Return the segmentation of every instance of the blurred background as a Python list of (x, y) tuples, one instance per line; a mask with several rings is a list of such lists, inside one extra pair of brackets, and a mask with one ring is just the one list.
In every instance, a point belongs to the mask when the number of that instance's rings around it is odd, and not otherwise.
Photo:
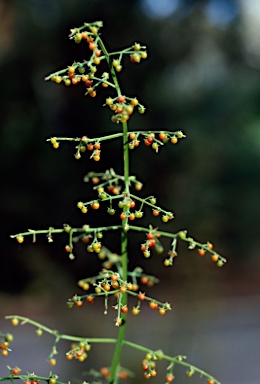
[[(105, 208), (83, 217), (75, 207), (78, 200), (87, 201), (95, 196), (89, 185), (83, 182), (84, 175), (91, 170), (101, 171), (112, 167), (120, 173), (122, 157), (119, 140), (102, 145), (101, 161), (97, 164), (85, 156), (75, 161), (73, 145), (63, 143), (57, 151), (45, 140), (51, 136), (95, 137), (117, 131), (118, 127), (110, 121), (111, 111), (101, 107), (110, 90), (98, 91), (96, 99), (86, 97), (83, 85), (67, 87), (44, 81), (46, 75), (88, 57), (84, 45), (76, 45), (67, 38), (71, 28), (80, 26), (86, 21), (103, 20), (102, 36), (109, 50), (114, 51), (140, 41), (148, 47), (149, 59), (134, 65), (126, 58), (120, 80), (125, 93), (138, 98), (148, 109), (145, 115), (131, 117), (130, 130), (182, 130), (188, 137), (175, 146), (168, 144), (157, 153), (142, 145), (131, 153), (131, 170), (144, 184), (143, 196), (154, 194), (161, 205), (175, 213), (175, 220), (166, 226), (146, 212), (142, 225), (151, 223), (171, 232), (186, 228), (190, 236), (203, 242), (210, 240), (218, 252), (229, 259), (227, 265), (220, 270), (207, 258), (202, 259), (181, 244), (173, 268), (163, 267), (164, 255), (143, 259), (139, 246), (143, 238), (131, 237), (131, 268), (138, 265), (160, 278), (160, 284), (146, 293), (163, 301), (171, 302), (173, 310), (162, 318), (144, 307), (138, 317), (129, 316), (128, 339), (172, 355), (188, 355), (188, 361), (215, 375), (222, 384), (258, 384), (260, 321), (259, 253), (260, 123), (260, 2), (252, 0), (73, 0), (0, 0), (1, 132), (1, 158), (2, 170), (1, 205), (2, 227), (1, 234), (0, 331), (14, 333), (15, 339), (10, 356), (0, 359), (0, 375), (7, 375), (7, 365), (20, 366), (23, 370), (48, 376), (50, 369), (47, 360), (53, 339), (47, 336), (37, 337), (33, 328), (27, 325), (13, 330), (3, 316), (17, 314), (32, 318), (62, 332), (89, 337), (116, 337), (113, 321), (115, 314), (112, 308), (107, 316), (103, 316), (103, 303), (97, 301), (93, 306), (67, 310), (66, 300), (79, 291), (76, 281), (100, 271), (100, 263), (79, 244), (76, 250), (76, 260), (71, 262), (64, 251), (67, 237), (55, 237), (53, 244), (48, 244), (45, 236), (39, 237), (34, 245), (28, 237), (21, 247), (9, 235), (32, 229), (60, 228), (65, 223), (78, 227), (84, 224), (87, 216), (88, 223), (95, 225), (110, 222)], [(61, 380), (85, 380), (84, 371), (110, 365), (112, 347), (94, 346), (86, 363), (66, 362), (64, 355), (71, 346), (60, 343), (55, 370)], [(142, 355), (128, 350), (121, 364), (137, 373), (134, 382), (143, 383), (141, 368)], [(119, 239), (106, 234), (103, 242), (119, 252)], [(176, 383), (187, 383), (184, 369), (176, 369)], [(161, 364), (154, 382), (164, 382), (165, 366)], [(196, 375), (189, 379), (190, 383), (205, 383)]]

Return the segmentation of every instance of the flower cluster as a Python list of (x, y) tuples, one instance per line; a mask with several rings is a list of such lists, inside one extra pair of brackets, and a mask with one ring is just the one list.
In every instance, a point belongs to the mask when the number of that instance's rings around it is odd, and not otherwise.
[[(120, 193), (122, 188), (121, 184), (123, 177), (116, 174), (113, 170), (109, 170), (104, 173), (95, 173), (91, 172), (85, 177), (84, 181), (91, 181), (95, 185), (94, 189), (98, 191), (98, 199), (89, 201), (85, 203), (81, 201), (77, 203), (77, 207), (81, 210), (82, 213), (87, 213), (89, 207), (95, 210), (99, 209), (102, 202), (109, 201), (109, 206), (106, 211), (111, 215), (113, 215), (117, 212), (113, 205), (113, 201), (119, 199), (117, 206), (122, 210), (119, 215), (121, 220), (125, 222), (125, 228), (128, 228), (128, 220), (132, 221), (143, 217), (143, 207), (146, 206), (152, 208), (152, 212), (153, 216), (158, 216), (162, 213), (162, 220), (165, 224), (174, 217), (173, 213), (165, 210), (162, 208), (156, 205), (156, 198), (153, 196), (149, 196), (145, 198), (141, 198), (131, 193)], [(129, 177), (129, 184), (134, 184), (135, 189), (138, 191), (142, 189), (142, 184), (133, 177)], [(139, 203), (139, 207), (136, 206), (137, 202)]]
[(5, 334), (1, 334), (0, 332), (0, 348), (2, 356), (7, 357), (10, 351), (10, 347), (9, 349), (10, 344), (13, 340), (13, 335), (9, 333)]
[(143, 292), (139, 291), (139, 284), (146, 284), (151, 287), (159, 281), (153, 276), (144, 274), (141, 268), (137, 267), (134, 271), (129, 274), (129, 280), (127, 281), (123, 280), (119, 273), (116, 273), (112, 271), (103, 269), (99, 275), (80, 280), (78, 283), (79, 287), (86, 291), (92, 289), (92, 292), (84, 295), (74, 295), (67, 303), (69, 308), (73, 307), (74, 303), (78, 307), (82, 307), (85, 299), (90, 304), (94, 303), (95, 297), (104, 297), (104, 312), (107, 313), (108, 309), (108, 298), (113, 298), (115, 301), (112, 306), (117, 312), (117, 316), (114, 323), (118, 326), (122, 324), (121, 313), (128, 313), (129, 309), (128, 305), (125, 304), (123, 298), (125, 295), (129, 295), (133, 297), (137, 300), (131, 311), (133, 315), (138, 315), (140, 312), (142, 302), (148, 302), (150, 309), (158, 309), (159, 315), (163, 315), (172, 308), (169, 303), (163, 303), (153, 298), (149, 297)]
[(134, 111), (134, 107), (138, 106), (138, 112), (142, 115), (145, 111), (145, 107), (139, 103), (139, 101), (135, 98), (130, 98), (123, 95), (120, 95), (119, 97), (113, 98), (110, 97), (106, 99), (106, 105), (108, 105), (113, 112), (114, 110), (114, 114), (111, 119), (112, 122), (119, 123), (119, 122), (123, 123), (127, 121)]
[(71, 349), (66, 353), (66, 359), (69, 360), (76, 359), (80, 362), (84, 362), (87, 359), (88, 355), (89, 350), (90, 352), (91, 346), (88, 342), (83, 340), (80, 343), (71, 345)]
[[(90, 58), (81, 62), (75, 62), (63, 70), (58, 71), (50, 76), (46, 77), (46, 80), (50, 80), (58, 84), (63, 82), (66, 86), (75, 85), (81, 82), (86, 86), (86, 94), (92, 97), (96, 97), (96, 89), (100, 84), (104, 88), (110, 87), (115, 88), (115, 84), (109, 81), (109, 72), (103, 72), (100, 78), (96, 76), (97, 68), (101, 61), (107, 59), (106, 54), (111, 56), (119, 54), (116, 52), (109, 54), (106, 51), (103, 43), (99, 35), (99, 30), (102, 26), (102, 22), (95, 22), (93, 23), (85, 23), (83, 27), (71, 29), (70, 39), (74, 40), (76, 44), (83, 42), (85, 42), (90, 52)], [(112, 71), (121, 72), (123, 67), (122, 64), (122, 59), (124, 55), (128, 55), (132, 63), (140, 63), (141, 59), (146, 59), (148, 56), (145, 45), (143, 46), (139, 43), (135, 43), (130, 47), (122, 50), (117, 58), (113, 58), (110, 67), (111, 73)], [(122, 115), (120, 111), (111, 120), (115, 122), (126, 122), (133, 111), (133, 107), (139, 104), (139, 113), (144, 113), (145, 109), (136, 99), (132, 99), (133, 102), (122, 108)], [(121, 107), (109, 103), (111, 98), (107, 98), (106, 104), (111, 106), (112, 111)]]
[[(129, 133), (129, 137), (130, 141), (128, 145), (131, 150), (139, 146), (140, 142), (139, 137), (142, 136), (145, 138), (143, 140), (146, 147), (151, 146), (152, 149), (157, 153), (158, 153), (159, 148), (170, 141), (173, 144), (177, 144), (178, 140), (186, 137), (183, 133), (182, 131), (171, 132), (159, 131), (161, 132), (154, 131), (152, 132), (131, 132)], [(157, 133), (158, 137), (155, 137)]]

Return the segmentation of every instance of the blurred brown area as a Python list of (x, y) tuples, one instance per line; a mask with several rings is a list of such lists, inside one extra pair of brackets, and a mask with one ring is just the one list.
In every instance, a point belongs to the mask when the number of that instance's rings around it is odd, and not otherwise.
[[(63, 143), (57, 152), (45, 140), (51, 136), (80, 137), (85, 134), (92, 137), (117, 131), (118, 127), (110, 121), (110, 111), (100, 107), (111, 91), (98, 91), (96, 100), (88, 98), (82, 85), (67, 87), (43, 81), (45, 76), (72, 63), (85, 59), (88, 52), (68, 39), (69, 29), (86, 21), (103, 20), (102, 36), (110, 50), (117, 50), (138, 41), (148, 46), (149, 59), (133, 66), (126, 58), (120, 80), (125, 93), (136, 97), (148, 107), (145, 116), (132, 116), (129, 127), (133, 130), (183, 130), (187, 137), (175, 146), (168, 144), (157, 153), (142, 145), (131, 153), (131, 170), (144, 184), (143, 196), (154, 194), (162, 206), (174, 211), (175, 219), (168, 226), (153, 218), (147, 210), (142, 224), (152, 224), (166, 230), (187, 229), (189, 235), (202, 242), (212, 241), (217, 251), (227, 257), (228, 264), (220, 270), (207, 258), (199, 258), (195, 251), (189, 251), (181, 244), (173, 269), (163, 267), (163, 255), (144, 260), (139, 249), (142, 237), (131, 236), (130, 249), (131, 254), (130, 267), (139, 265), (149, 273), (154, 273), (162, 282), (148, 294), (172, 303), (173, 311), (164, 317), (152, 316), (145, 307), (137, 317), (129, 317), (129, 332), (127, 337), (155, 349), (162, 348), (167, 354), (186, 354), (191, 362), (213, 373), (221, 382), (229, 384), (258, 384), (259, 338), (259, 266), (260, 110), (260, 60), (259, 37), (260, 9), (256, 1), (216, 0), (160, 0), (90, 1), (46, 0), (1, 0), (0, 4), (1, 140), (2, 187), (1, 192), (2, 239), (0, 292), (1, 304), (0, 331), (11, 331), (3, 316), (14, 313), (34, 318), (64, 332), (89, 336), (115, 336), (112, 307), (107, 317), (102, 317), (102, 303), (87, 308), (67, 310), (66, 299), (78, 291), (75, 281), (98, 272), (101, 264), (80, 245), (76, 247), (77, 258), (72, 263), (63, 250), (66, 243), (66, 237), (54, 238), (54, 244), (48, 244), (44, 236), (39, 236), (35, 245), (28, 238), (21, 247), (8, 236), (28, 229), (59, 228), (65, 223), (79, 227), (86, 221), (75, 207), (78, 200), (93, 198), (93, 191), (83, 181), (84, 174), (92, 170), (102, 171), (113, 166), (119, 173), (122, 169), (119, 141), (103, 144), (101, 161), (96, 165), (86, 156), (79, 161), (75, 161), (73, 145)], [(0, 361), (0, 375), (7, 374), (6, 365), (19, 365), (25, 370), (48, 374), (50, 369), (46, 361), (52, 342), (48, 337), (37, 338), (30, 326), (24, 326), (23, 330), (16, 329), (12, 355)], [(80, 372), (89, 370), (92, 366), (109, 365), (112, 348), (107, 346), (101, 353), (99, 346), (94, 346), (89, 359), (83, 366), (73, 362), (67, 364), (60, 351), (56, 370), (62, 380), (83, 379)], [(137, 382), (143, 382), (136, 354), (128, 350), (123, 364), (138, 372)], [(86, 217), (90, 224), (110, 223), (105, 207)], [(106, 234), (103, 242), (118, 252), (120, 239)], [(179, 383), (186, 383), (185, 371), (177, 374)], [(199, 377), (188, 379), (193, 383), (202, 382)], [(163, 380), (164, 373), (155, 380)], [(170, 245), (164, 242), (166, 251)]]

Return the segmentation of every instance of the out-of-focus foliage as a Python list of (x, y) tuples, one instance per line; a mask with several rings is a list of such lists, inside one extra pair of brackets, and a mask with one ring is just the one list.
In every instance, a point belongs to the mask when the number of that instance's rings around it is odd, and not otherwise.
[[(1, 0), (0, 8), (1, 121), (1, 138), (2, 190), (1, 204), (3, 245), (2, 254), (7, 269), (11, 268), (16, 277), (15, 281), (4, 277), (1, 281), (1, 287), (11, 291), (22, 290), (35, 272), (21, 257), (17, 258), (18, 245), (9, 239), (9, 235), (26, 229), (53, 226), (59, 227), (65, 222), (77, 225), (85, 220), (75, 209), (75, 202), (89, 193), (89, 187), (82, 182), (84, 174), (91, 170), (114, 166), (121, 159), (116, 144), (103, 146), (101, 161), (98, 165), (87, 159), (79, 161), (74, 160), (72, 146), (64, 145), (56, 152), (44, 140), (53, 135), (69, 136), (98, 135), (102, 132), (115, 131), (116, 127), (110, 121), (109, 111), (99, 109), (109, 91), (99, 92), (95, 100), (83, 96), (85, 91), (82, 85), (68, 88), (44, 81), (44, 76), (77, 60), (85, 57), (86, 52), (67, 38), (71, 27), (81, 25), (84, 21), (103, 20), (106, 41), (111, 50), (133, 43), (138, 38), (148, 46), (150, 58), (138, 66), (126, 61), (121, 78), (125, 92), (139, 97), (147, 106), (147, 116), (134, 117), (131, 123), (134, 129), (182, 129), (188, 137), (175, 147), (168, 145), (159, 156), (143, 146), (132, 153), (132, 169), (146, 184), (153, 184), (153, 190), (146, 189), (143, 193), (159, 195), (161, 204), (174, 210), (176, 218), (172, 225), (173, 229), (185, 228), (197, 238), (204, 240), (211, 239), (230, 260), (248, 265), (255, 263), (259, 252), (259, 246), (260, 130), (259, 118), (260, 92), (260, 52), (256, 35), (260, 20), (260, 10), (255, 9), (255, 1), (240, 2), (233, 0), (210, 0), (206, 1), (184, 0), (153, 1), (143, 0), (106, 1), (28, 0)], [(62, 261), (67, 256), (57, 249), (66, 241), (59, 240), (53, 245), (44, 247), (46, 260)], [(44, 241), (39, 241), (30, 252), (35, 252)], [(26, 256), (23, 244), (20, 254)]]

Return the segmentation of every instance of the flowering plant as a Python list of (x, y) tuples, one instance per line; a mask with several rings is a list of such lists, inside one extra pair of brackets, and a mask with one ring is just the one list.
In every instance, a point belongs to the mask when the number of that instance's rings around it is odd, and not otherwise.
[[(82, 241), (86, 246), (87, 253), (96, 254), (103, 266), (97, 276), (87, 276), (78, 282), (78, 286), (82, 289), (83, 293), (74, 295), (66, 301), (69, 308), (73, 306), (82, 307), (85, 302), (89, 305), (99, 299), (104, 301), (105, 314), (112, 305), (115, 315), (114, 323), (118, 330), (118, 338), (90, 338), (85, 335), (81, 337), (64, 334), (28, 318), (17, 315), (7, 316), (14, 326), (27, 323), (36, 327), (36, 332), (39, 337), (45, 332), (54, 336), (54, 343), (49, 356), (49, 364), (55, 367), (58, 344), (61, 339), (72, 342), (66, 354), (68, 360), (76, 359), (82, 363), (86, 360), (94, 343), (110, 343), (115, 345), (110, 367), (100, 366), (98, 371), (91, 369), (92, 383), (120, 383), (133, 377), (133, 372), (121, 366), (120, 361), (123, 345), (143, 353), (142, 366), (145, 380), (157, 376), (157, 367), (159, 360), (165, 360), (169, 363), (165, 373), (165, 384), (174, 381), (174, 366), (179, 365), (184, 367), (188, 378), (197, 373), (210, 384), (220, 384), (218, 380), (207, 373), (186, 361), (184, 356), (178, 355), (174, 357), (168, 356), (161, 349), (156, 350), (125, 340), (126, 319), (130, 312), (135, 316), (140, 314), (142, 307), (146, 305), (153, 311), (157, 312), (162, 316), (172, 309), (170, 303), (149, 296), (144, 292), (146, 286), (152, 287), (158, 282), (157, 278), (139, 267), (129, 270), (128, 263), (131, 257), (128, 246), (129, 236), (136, 233), (143, 234), (143, 241), (139, 247), (144, 258), (149, 259), (153, 252), (164, 255), (164, 248), (161, 242), (162, 237), (169, 240), (169, 247), (163, 260), (164, 266), (171, 267), (177, 254), (177, 248), (180, 241), (185, 242), (190, 250), (196, 250), (200, 256), (208, 255), (221, 268), (226, 260), (214, 250), (210, 242), (202, 243), (189, 236), (186, 230), (181, 230), (176, 233), (159, 229), (156, 225), (141, 226), (133, 224), (143, 218), (146, 210), (150, 210), (155, 219), (161, 218), (162, 223), (167, 223), (175, 217), (171, 211), (160, 206), (153, 194), (143, 198), (137, 194), (143, 186), (136, 176), (130, 173), (129, 156), (131, 151), (142, 144), (153, 149), (156, 153), (168, 143), (175, 145), (186, 136), (182, 131), (143, 131), (129, 130), (128, 126), (129, 120), (137, 109), (140, 115), (145, 113), (145, 108), (136, 97), (127, 96), (122, 92), (118, 79), (118, 74), (123, 68), (123, 58), (127, 55), (132, 63), (138, 63), (148, 57), (146, 48), (138, 43), (119, 51), (109, 53), (99, 33), (103, 22), (94, 22), (72, 29), (69, 37), (77, 44), (83, 43), (90, 53), (90, 57), (82, 62), (75, 62), (64, 69), (53, 73), (45, 78), (58, 84), (73, 85), (80, 83), (84, 84), (87, 96), (95, 97), (99, 88), (107, 88), (112, 93), (105, 99), (105, 104), (112, 112), (111, 120), (116, 124), (117, 132), (104, 136), (91, 138), (86, 135), (80, 138), (53, 137), (48, 140), (56, 150), (63, 141), (75, 142), (76, 146), (75, 158), (79, 160), (88, 153), (93, 161), (99, 162), (101, 157), (101, 147), (109, 140), (120, 139), (122, 148), (123, 174), (119, 174), (113, 169), (97, 172), (89, 172), (85, 177), (85, 181), (92, 183), (96, 198), (89, 201), (78, 201), (77, 206), (85, 216), (89, 210), (98, 211), (101, 206), (106, 206), (107, 214), (111, 216), (111, 225), (103, 225), (91, 226), (86, 224), (79, 228), (75, 228), (65, 223), (61, 229), (51, 228), (44, 230), (30, 230), (12, 236), (20, 244), (24, 243), (25, 237), (32, 236), (34, 243), (38, 235), (45, 234), (49, 242), (53, 242), (56, 234), (64, 234), (67, 238), (65, 249), (71, 261), (75, 258), (77, 242)], [(41, 380), (51, 384), (59, 384), (58, 376), (53, 373), (46, 377), (42, 377), (29, 373), (25, 374), (17, 367), (8, 367), (10, 372), (8, 376), (0, 379), (2, 381), (21, 379), (26, 384), (38, 384)], [(120, 254), (115, 253), (111, 245), (104, 240), (106, 233), (117, 231), (120, 235), (121, 249)], [(13, 340), (12, 334), (0, 334), (2, 339), (1, 346), (3, 356), (7, 356), (10, 351), (9, 345)], [(102, 61), (107, 63), (107, 71), (98, 76), (98, 67)], [(131, 309), (129, 305), (129, 296), (133, 297), (135, 304)]]

